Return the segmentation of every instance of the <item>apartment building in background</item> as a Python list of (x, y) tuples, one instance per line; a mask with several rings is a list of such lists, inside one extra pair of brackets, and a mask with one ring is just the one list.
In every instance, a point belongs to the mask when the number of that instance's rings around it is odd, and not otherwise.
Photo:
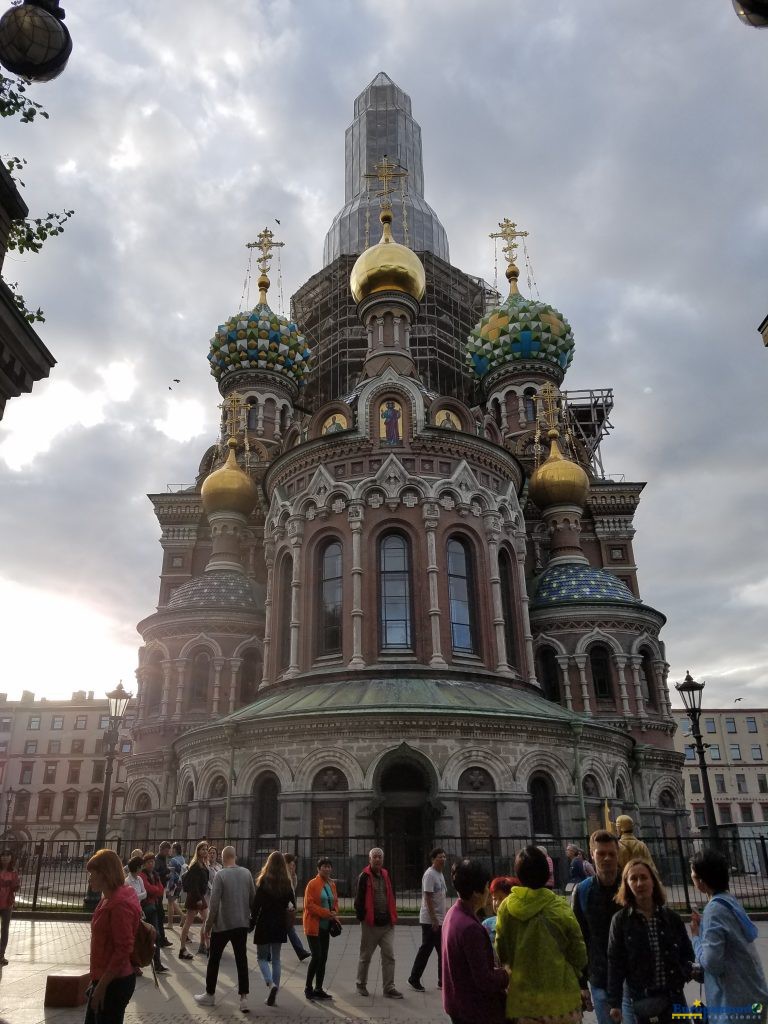
[[(93, 691), (75, 691), (70, 700), (36, 699), (32, 692), (24, 691), (19, 701), (9, 701), (5, 694), (0, 694), (0, 833), (5, 841), (48, 840), (60, 843), (64, 854), (68, 843), (95, 841), (105, 776), (104, 735), (109, 723), (108, 700), (94, 697)], [(125, 762), (132, 752), (131, 728), (133, 723), (133, 709), (129, 707), (120, 736), (114, 766), (110, 804), (109, 825), (122, 811), (125, 792)], [(116, 832), (109, 827), (108, 837)]]

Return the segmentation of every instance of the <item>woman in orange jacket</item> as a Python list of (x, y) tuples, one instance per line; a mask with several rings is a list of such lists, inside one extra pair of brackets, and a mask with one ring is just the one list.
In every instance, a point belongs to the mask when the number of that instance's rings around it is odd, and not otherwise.
[(338, 925), (338, 899), (335, 885), (331, 878), (332, 872), (332, 863), (327, 857), (321, 857), (317, 863), (318, 873), (306, 886), (304, 897), (303, 927), (311, 953), (307, 974), (305, 989), (305, 997), (310, 1000), (327, 1000), (333, 997), (322, 989), (329, 947), (331, 922), (335, 921)]

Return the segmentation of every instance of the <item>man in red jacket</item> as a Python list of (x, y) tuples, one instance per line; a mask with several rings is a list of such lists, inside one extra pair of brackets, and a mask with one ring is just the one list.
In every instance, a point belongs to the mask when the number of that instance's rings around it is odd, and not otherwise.
[(393, 887), (387, 870), (383, 868), (384, 852), (379, 848), (373, 848), (369, 854), (369, 864), (359, 876), (355, 901), (356, 916), (361, 923), (361, 934), (360, 951), (357, 975), (357, 993), (368, 997), (367, 981), (370, 962), (376, 948), (380, 947), (382, 968), (383, 990), (386, 997), (399, 999), (403, 996), (395, 987), (394, 926), (397, 920), (396, 901)]

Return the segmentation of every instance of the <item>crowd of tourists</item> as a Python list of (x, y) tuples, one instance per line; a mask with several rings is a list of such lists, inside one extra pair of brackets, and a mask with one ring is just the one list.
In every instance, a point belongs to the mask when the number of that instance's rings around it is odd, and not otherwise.
[[(433, 951), (444, 1010), (454, 1024), (577, 1024), (591, 1010), (600, 1024), (667, 1024), (688, 1019), (684, 987), (691, 979), (702, 983), (710, 1021), (724, 1023), (736, 1019), (767, 1024), (768, 988), (756, 950), (757, 929), (729, 889), (729, 868), (722, 854), (709, 848), (691, 859), (691, 881), (707, 901), (702, 912), (693, 912), (689, 933), (680, 916), (668, 907), (665, 891), (647, 847), (633, 835), (631, 819), (625, 818), (617, 834), (603, 829), (591, 834), (589, 856), (575, 846), (568, 848), (569, 876), (565, 897), (555, 890), (552, 860), (543, 847), (527, 846), (516, 855), (513, 875), (493, 878), (481, 860), (463, 859), (452, 865), (449, 878), (458, 897), (449, 908), (445, 850), (436, 846), (422, 880), (420, 914), (421, 942), (406, 978), (409, 988), (424, 993), (423, 977)], [(121, 1024), (143, 966), (151, 966), (155, 979), (170, 969), (160, 954), (175, 943), (168, 937), (179, 914), (179, 960), (205, 957), (205, 990), (193, 996), (200, 1006), (214, 1007), (221, 956), (230, 944), (236, 967), (240, 1009), (249, 1013), (248, 933), (252, 931), (258, 967), (267, 989), (266, 1006), (276, 1007), (280, 988), (282, 947), (288, 942), (306, 967), (305, 997), (315, 1003), (333, 999), (324, 984), (331, 940), (343, 931), (331, 859), (321, 856), (303, 892), (302, 926), (306, 947), (298, 933), (296, 857), (273, 850), (257, 874), (237, 864), (235, 847), (225, 846), (220, 853), (202, 839), (187, 863), (180, 844), (162, 843), (157, 852), (133, 850), (125, 865), (115, 851), (101, 849), (88, 860), (89, 887), (101, 896), (91, 922), (90, 988), (85, 1024)], [(355, 991), (367, 998), (370, 963), (379, 950), (384, 997), (403, 999), (395, 983), (395, 927), (398, 917), (396, 892), (380, 848), (373, 848), (357, 882), (353, 906), (361, 928)], [(0, 960), (4, 963), (12, 908), (19, 881), (11, 851), (0, 851)], [(146, 958), (137, 957), (141, 938)], [(196, 955), (192, 934), (198, 930)]]

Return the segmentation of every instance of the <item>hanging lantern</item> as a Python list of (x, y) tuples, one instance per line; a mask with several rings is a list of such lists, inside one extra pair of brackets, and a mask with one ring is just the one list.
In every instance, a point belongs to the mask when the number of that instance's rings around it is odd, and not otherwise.
[(24, 0), (23, 5), (11, 7), (0, 19), (0, 63), (6, 70), (23, 78), (38, 82), (49, 81), (55, 78), (64, 70), (72, 50), (71, 36), (63, 23), (65, 12), (59, 5), (58, 0)]

